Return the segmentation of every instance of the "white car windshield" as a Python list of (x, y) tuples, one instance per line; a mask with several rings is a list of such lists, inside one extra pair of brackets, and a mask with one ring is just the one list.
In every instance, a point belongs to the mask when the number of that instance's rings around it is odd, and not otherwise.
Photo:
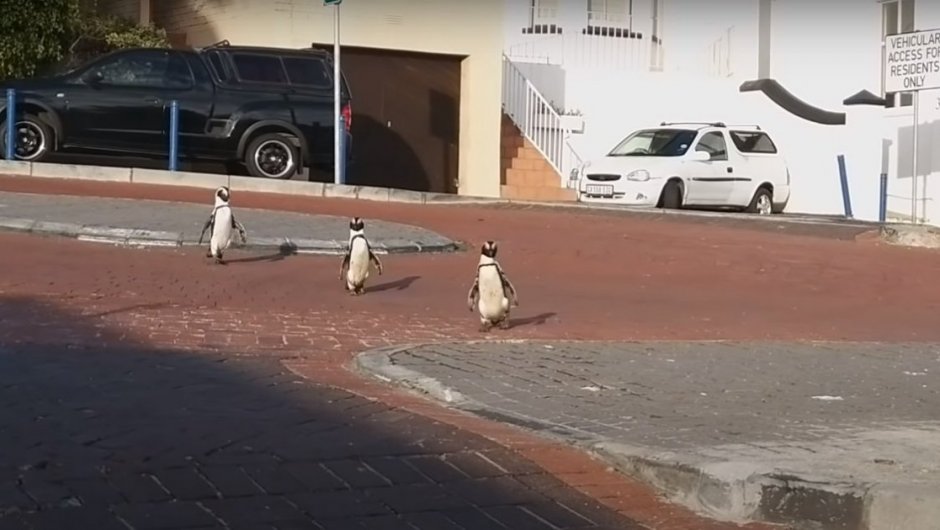
[(685, 154), (697, 134), (696, 130), (676, 129), (646, 129), (635, 132), (627, 137), (610, 152), (607, 156), (655, 156), (672, 157), (681, 156)]

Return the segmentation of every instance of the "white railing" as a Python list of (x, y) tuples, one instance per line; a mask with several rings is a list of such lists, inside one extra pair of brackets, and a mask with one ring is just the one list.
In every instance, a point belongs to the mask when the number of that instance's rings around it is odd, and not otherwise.
[(532, 83), (512, 62), (505, 54), (503, 58), (502, 99), (503, 110), (513, 121), (523, 134), (546, 159), (561, 178), (560, 183), (566, 182), (571, 170), (580, 159), (569, 144), (570, 129), (566, 127), (560, 114), (541, 94)]
[(642, 39), (579, 34), (572, 35), (563, 34), (543, 36), (524, 40), (508, 45), (507, 55), (514, 60), (583, 68), (600, 68), (633, 71), (647, 71), (652, 69), (650, 36), (644, 35)]

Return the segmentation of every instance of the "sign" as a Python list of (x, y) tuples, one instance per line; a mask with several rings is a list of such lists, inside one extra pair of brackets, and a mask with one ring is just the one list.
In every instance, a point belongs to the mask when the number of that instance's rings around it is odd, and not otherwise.
[(323, 0), (323, 5), (325, 6), (338, 5), (340, 4), (342, 0)]
[(884, 55), (884, 89), (886, 93), (903, 92), (912, 92), (940, 88), (940, 29), (886, 36), (885, 40)]

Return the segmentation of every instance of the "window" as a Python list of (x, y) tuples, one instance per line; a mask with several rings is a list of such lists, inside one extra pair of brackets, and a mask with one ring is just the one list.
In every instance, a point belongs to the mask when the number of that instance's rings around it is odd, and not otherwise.
[[(652, 24), (650, 54), (650, 68), (654, 71), (661, 71), (664, 65), (663, 63), (664, 53), (662, 41), (662, 35), (663, 31), (662, 22), (662, 0), (653, 0), (652, 5)], [(632, 18), (632, 6), (631, 8), (631, 20)]]
[(323, 60), (315, 58), (284, 57), (283, 60), (289, 80), (292, 85), (300, 85), (316, 87), (328, 87), (332, 86), (332, 76), (328, 73), (326, 64)]
[[(915, 17), (914, 0), (882, 0), (882, 40), (888, 36), (915, 31)], [(889, 107), (898, 106), (898, 101), (901, 107), (912, 106), (914, 97), (909, 93), (885, 95), (882, 86), (882, 92), (885, 96)]]
[(229, 71), (226, 67), (224, 60), (220, 52), (214, 51), (209, 53), (208, 57), (210, 64), (218, 79), (224, 82), (231, 80), (231, 76)]
[(274, 84), (286, 84), (286, 75), (280, 57), (257, 54), (237, 53), (232, 56), (239, 79), (243, 81)]
[(753, 153), (772, 154), (777, 153), (776, 146), (767, 134), (762, 132), (742, 131), (730, 131), (729, 133), (733, 142), (738, 150), (744, 153)]
[(679, 129), (650, 129), (637, 131), (626, 138), (611, 151), (607, 156), (683, 156), (688, 149), (697, 133), (693, 130)]
[(632, 28), (632, 8), (633, 0), (588, 0), (587, 4), (588, 12), (588, 24), (592, 26), (613, 26), (627, 28)]
[(99, 75), (100, 83), (109, 85), (129, 87), (153, 87), (177, 89), (185, 89), (193, 87), (192, 74), (184, 58), (178, 54), (164, 51), (144, 51), (122, 54), (92, 69), (88, 72), (93, 75)]
[(711, 156), (712, 160), (728, 160), (726, 144), (723, 134), (720, 132), (710, 132), (702, 136), (697, 145), (695, 150), (698, 152), (708, 152)]
[(532, 0), (531, 5), (531, 15), (530, 24), (534, 26), (549, 21), (553, 21), (558, 18), (558, 15), (560, 0)]

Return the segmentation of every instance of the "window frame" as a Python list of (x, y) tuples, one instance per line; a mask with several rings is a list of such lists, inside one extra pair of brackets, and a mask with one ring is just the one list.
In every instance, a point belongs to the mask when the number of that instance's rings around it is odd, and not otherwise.
[[(711, 161), (729, 161), (728, 146), (728, 142), (724, 135), (723, 131), (712, 130), (703, 133), (698, 139), (695, 145), (694, 152), (705, 152), (709, 154)], [(707, 145), (702, 145), (708, 136), (716, 135), (720, 139), (723, 146), (723, 151), (715, 151), (715, 153), (723, 153), (720, 155), (714, 154), (712, 148)], [(703, 150), (699, 148), (703, 146)]]
[[(287, 88), (290, 86), (289, 78), (283, 61), (280, 55), (274, 54), (261, 53), (252, 51), (239, 51), (230, 51), (230, 56), (231, 66), (234, 72), (235, 76), (239, 83), (253, 85), (273, 86)], [(275, 60), (280, 67), (283, 77), (283, 81), (266, 81), (248, 80), (243, 78), (237, 65), (236, 56), (250, 56), (268, 58)]]

